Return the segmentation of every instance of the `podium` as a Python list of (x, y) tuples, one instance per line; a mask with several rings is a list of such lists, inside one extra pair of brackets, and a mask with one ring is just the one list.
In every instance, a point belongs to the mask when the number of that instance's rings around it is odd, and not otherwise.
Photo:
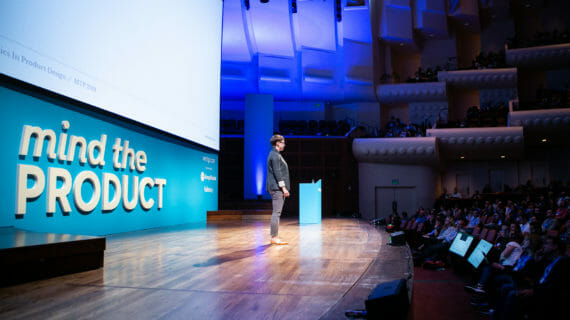
[(321, 180), (311, 183), (299, 183), (299, 224), (321, 224), (322, 208), (322, 195)]

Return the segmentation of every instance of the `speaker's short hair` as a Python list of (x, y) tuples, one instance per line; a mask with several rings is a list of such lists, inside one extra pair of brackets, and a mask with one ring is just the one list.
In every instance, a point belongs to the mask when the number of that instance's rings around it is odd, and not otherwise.
[(270, 142), (272, 146), (276, 146), (276, 143), (280, 141), (284, 141), (284, 137), (282, 135), (276, 134), (271, 137)]

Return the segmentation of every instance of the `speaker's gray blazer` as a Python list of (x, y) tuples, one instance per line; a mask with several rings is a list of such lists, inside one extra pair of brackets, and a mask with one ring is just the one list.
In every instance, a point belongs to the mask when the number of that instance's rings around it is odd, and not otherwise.
[(290, 191), (290, 182), (288, 166), (286, 162), (279, 152), (273, 146), (267, 158), (267, 169), (266, 188), (268, 192), (277, 190), (281, 190), (281, 187), (284, 186)]

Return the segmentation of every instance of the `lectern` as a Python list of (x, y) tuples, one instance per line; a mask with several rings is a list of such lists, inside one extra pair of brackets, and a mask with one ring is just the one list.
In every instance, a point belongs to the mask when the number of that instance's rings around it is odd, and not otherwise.
[(310, 183), (299, 183), (299, 224), (316, 224), (321, 223), (322, 207), (322, 195), (321, 180)]

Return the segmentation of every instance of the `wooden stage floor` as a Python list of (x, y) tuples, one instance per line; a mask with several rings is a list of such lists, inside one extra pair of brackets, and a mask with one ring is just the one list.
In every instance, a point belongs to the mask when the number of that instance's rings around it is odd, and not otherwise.
[(5, 319), (256, 319), (345, 319), (344, 312), (349, 309), (364, 309), (364, 300), (379, 283), (402, 278), (412, 279), (413, 267), (408, 247), (388, 246), (389, 234), (363, 221), (355, 219), (326, 219), (319, 225), (299, 225), (297, 220), (281, 219), (280, 236), (291, 244), (285, 246), (269, 245), (269, 221), (223, 221), (148, 230), (107, 236), (104, 268), (15, 286), (0, 288), (0, 318)]

